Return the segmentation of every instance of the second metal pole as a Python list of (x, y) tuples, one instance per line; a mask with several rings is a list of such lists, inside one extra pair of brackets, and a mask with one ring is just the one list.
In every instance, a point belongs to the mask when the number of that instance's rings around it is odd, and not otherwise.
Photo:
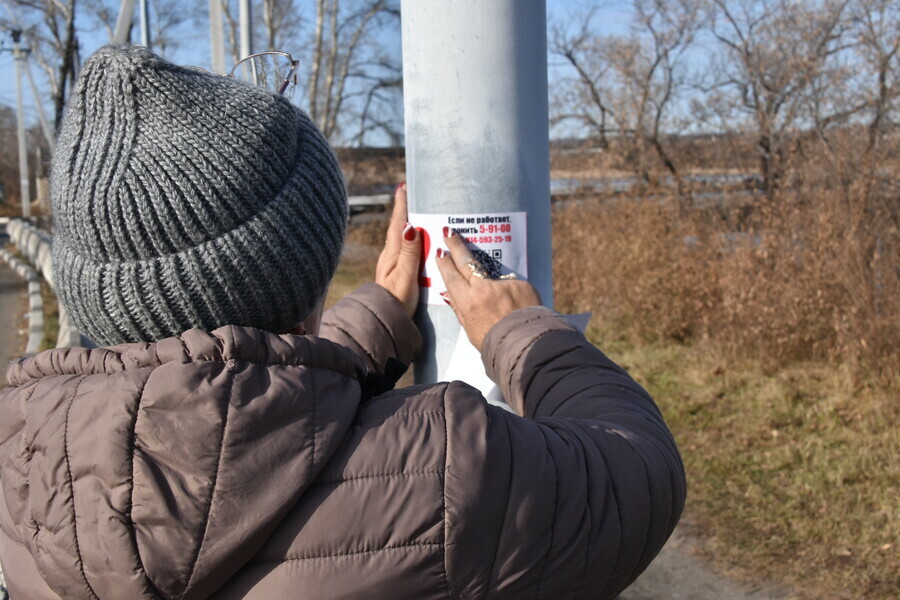
[[(551, 245), (547, 66), (546, 43), (546, 6), (544, 0), (402, 0), (402, 31), (407, 172), (410, 212), (430, 214), (527, 213), (527, 274), (548, 307), (553, 305)], [(416, 365), (415, 375), (417, 382), (431, 382), (442, 376), (459, 338), (459, 325), (450, 307), (423, 304), (418, 319), (427, 343), (424, 356)], [(430, 252), (443, 243), (432, 239)]]
[(140, 23), (141, 39), (141, 44), (149, 50), (152, 50), (151, 43), (149, 10), (147, 0), (139, 0)]
[(239, 11), (240, 47), (240, 53), (239, 58), (242, 59), (253, 54), (252, 43), (252, 12), (250, 0), (240, 0)]
[(13, 32), (13, 51), (16, 75), (17, 115), (17, 126), (20, 181), (20, 193), (22, 208), (22, 215), (25, 219), (31, 216), (30, 200), (30, 181), (28, 163), (28, 158), (24, 122), (24, 108), (22, 86), (22, 63), (24, 59), (24, 54), (19, 44), (21, 32)]
[(211, 65), (213, 73), (222, 74), (226, 74), (224, 34), (223, 30), (224, 24), (221, 0), (209, 0), (210, 39), (211, 49)]

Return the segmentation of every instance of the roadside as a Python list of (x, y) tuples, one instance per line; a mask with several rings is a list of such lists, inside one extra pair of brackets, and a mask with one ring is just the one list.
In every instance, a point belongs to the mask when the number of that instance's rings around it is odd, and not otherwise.
[(692, 600), (792, 600), (795, 596), (770, 584), (760, 582), (751, 588), (742, 586), (725, 576), (714, 571), (706, 561), (695, 554), (704, 541), (698, 535), (697, 527), (688, 521), (682, 520), (670, 540), (644, 573), (626, 590), (619, 596), (619, 600), (662, 600), (669, 599)]
[[(0, 365), (2, 365), (2, 375), (0, 375), (0, 387), (5, 387), (6, 383), (5, 374), (7, 365), (9, 361), (21, 355), (25, 347), (24, 324), (24, 316), (26, 305), (26, 282), (4, 262), (0, 260)], [(0, 227), (0, 248), (4, 247), (9, 241), (4, 229)]]

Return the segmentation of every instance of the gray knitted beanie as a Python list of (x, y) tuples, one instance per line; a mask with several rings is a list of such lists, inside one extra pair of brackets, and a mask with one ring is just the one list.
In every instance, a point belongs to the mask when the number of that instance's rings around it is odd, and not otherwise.
[(156, 341), (194, 327), (210, 330), (226, 324), (250, 326), (273, 332), (285, 332), (308, 315), (325, 292), (338, 264), (347, 222), (347, 203), (343, 177), (330, 146), (305, 114), (285, 98), (233, 79), (170, 64), (142, 47), (104, 47), (88, 60), (72, 93), (57, 144), (52, 166), (53, 271), (59, 298), (79, 330), (102, 346), (133, 341)]

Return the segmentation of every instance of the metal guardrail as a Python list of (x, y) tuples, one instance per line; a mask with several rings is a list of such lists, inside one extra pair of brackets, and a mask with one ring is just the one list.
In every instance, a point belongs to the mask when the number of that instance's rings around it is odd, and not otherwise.
[[(48, 283), (55, 293), (55, 287), (52, 274), (51, 242), (52, 238), (50, 234), (34, 226), (27, 221), (19, 219), (12, 219), (6, 224), (6, 229), (11, 241), (19, 250), (22, 255), (34, 266), (35, 278), (39, 275)], [(71, 347), (89, 345), (87, 341), (72, 324), (64, 308), (59, 306), (59, 332), (56, 343), (56, 347)], [(36, 278), (38, 298), (40, 296), (40, 280)], [(32, 283), (29, 279), (29, 295), (31, 298), (31, 289)], [(41, 309), (41, 329), (43, 329), (43, 313)], [(32, 330), (34, 327), (34, 320), (32, 320)]]
[(19, 276), (26, 280), (28, 287), (29, 310), (28, 315), (29, 326), (25, 354), (30, 355), (37, 353), (40, 348), (44, 335), (44, 318), (40, 279), (37, 273), (26, 263), (17, 258), (5, 249), (0, 249), (0, 259), (4, 260)]

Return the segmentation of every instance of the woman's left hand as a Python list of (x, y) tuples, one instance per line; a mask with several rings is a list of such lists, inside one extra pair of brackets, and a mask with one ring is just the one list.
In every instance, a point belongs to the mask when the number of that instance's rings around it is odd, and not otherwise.
[(391, 292), (401, 303), (410, 317), (414, 314), (418, 302), (419, 292), (418, 280), (421, 252), (421, 233), (408, 223), (407, 194), (405, 183), (397, 188), (394, 199), (394, 207), (387, 234), (386, 242), (376, 266), (375, 282)]

